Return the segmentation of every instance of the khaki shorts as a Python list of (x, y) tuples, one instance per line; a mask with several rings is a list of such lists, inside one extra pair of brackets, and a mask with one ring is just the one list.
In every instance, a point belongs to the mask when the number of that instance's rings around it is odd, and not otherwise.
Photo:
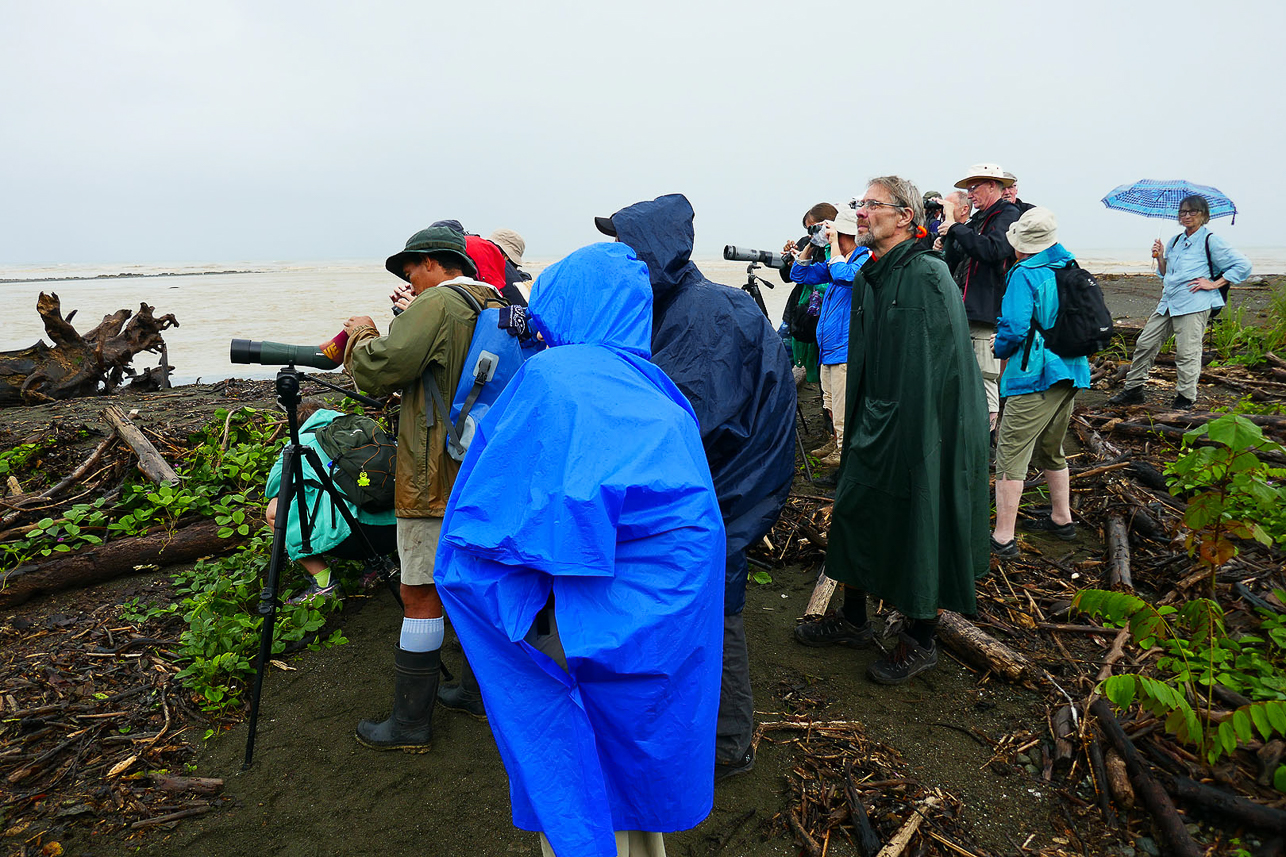
[(436, 554), (443, 518), (424, 518), (397, 518), (397, 545), (400, 562), (400, 578), (404, 585), (432, 585)]
[(1057, 471), (1067, 468), (1063, 446), (1077, 390), (1068, 379), (1057, 383), (1044, 392), (1008, 396), (998, 430), (995, 468), (996, 478), (1017, 481), (1025, 479), (1029, 463), (1042, 470)]

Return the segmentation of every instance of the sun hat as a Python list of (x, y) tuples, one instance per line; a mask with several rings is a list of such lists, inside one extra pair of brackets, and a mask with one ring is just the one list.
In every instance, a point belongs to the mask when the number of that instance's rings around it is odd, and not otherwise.
[(1032, 207), (1010, 226), (1006, 236), (1008, 241), (1015, 251), (1026, 254), (1035, 254), (1043, 251), (1057, 243), (1057, 220), (1052, 211), (1043, 207)]
[(839, 210), (833, 221), (835, 229), (838, 233), (846, 234), (852, 236), (856, 236), (857, 232), (857, 226), (856, 211), (846, 206)]
[(513, 265), (520, 267), (523, 263), (523, 255), (525, 251), (525, 241), (515, 230), (504, 228), (498, 228), (491, 233), (489, 240), (498, 246)]
[(1009, 187), (1016, 182), (1014, 178), (1008, 176), (999, 165), (990, 163), (984, 163), (971, 166), (966, 177), (955, 183), (955, 188), (966, 189), (969, 184), (976, 180), (989, 180), (998, 182), (1005, 187)]
[(407, 241), (404, 250), (389, 257), (386, 261), (386, 269), (400, 278), (407, 280), (402, 268), (409, 259), (431, 253), (449, 253), (458, 257), (462, 272), (471, 278), (477, 276), (477, 266), (467, 254), (465, 236), (460, 232), (445, 226), (425, 228), (411, 236)]

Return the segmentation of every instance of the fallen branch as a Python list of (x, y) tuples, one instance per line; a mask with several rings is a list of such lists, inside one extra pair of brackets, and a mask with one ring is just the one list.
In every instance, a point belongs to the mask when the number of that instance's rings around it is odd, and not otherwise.
[(1115, 588), (1123, 588), (1134, 591), (1130, 566), (1130, 551), (1127, 526), (1123, 514), (1113, 511), (1108, 517), (1106, 530), (1109, 566), (1109, 583)]
[(879, 851), (877, 857), (898, 857), (904, 852), (925, 818), (925, 814), (940, 803), (939, 798), (935, 797), (929, 798), (921, 805), (914, 810), (912, 814), (884, 848)]
[(1249, 800), (1205, 785), (1182, 776), (1175, 776), (1172, 781), (1170, 790), (1177, 799), (1185, 803), (1219, 815), (1236, 822), (1260, 830), (1286, 834), (1286, 811), (1259, 804)]
[(117, 433), (134, 451), (138, 458), (140, 471), (156, 484), (171, 484), (179, 482), (179, 477), (151, 443), (134, 425), (121, 408), (112, 404), (102, 411), (103, 418), (114, 428)]
[(219, 526), (212, 520), (202, 520), (174, 531), (162, 531), (134, 538), (121, 539), (80, 551), (60, 555), (38, 563), (26, 564), (0, 574), (0, 608), (14, 607), (39, 595), (98, 583), (128, 574), (143, 566), (176, 564), (192, 561), (203, 556), (224, 554), (239, 546), (245, 539), (237, 536), (222, 539), (218, 535)]
[(1090, 710), (1098, 720), (1106, 737), (1125, 761), (1130, 780), (1136, 795), (1141, 797), (1149, 812), (1163, 846), (1163, 852), (1177, 857), (1199, 857), (1203, 854), (1191, 837), (1169, 796), (1152, 777), (1147, 766), (1117, 720), (1107, 700), (1099, 699), (1091, 704)]
[[(102, 441), (98, 445), (85, 460), (68, 476), (40, 494), (22, 498), (16, 505), (21, 506), (28, 506), (55, 497), (77, 482), (96, 465), (106, 450), (116, 439), (116, 435), (109, 435)], [(0, 518), (0, 526), (7, 526), (19, 517), (26, 509), (22, 508), (17, 508)]]
[(1042, 671), (1026, 657), (990, 636), (958, 613), (944, 610), (940, 612), (937, 631), (940, 639), (969, 662), (982, 669), (996, 672), (1008, 681), (1023, 684), (1034, 688), (1038, 685)]

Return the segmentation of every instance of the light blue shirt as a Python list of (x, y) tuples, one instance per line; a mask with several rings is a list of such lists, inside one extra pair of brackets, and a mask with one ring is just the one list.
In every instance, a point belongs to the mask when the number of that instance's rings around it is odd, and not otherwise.
[[(1251, 274), (1251, 263), (1245, 256), (1230, 247), (1222, 238), (1212, 233), (1204, 225), (1190, 236), (1181, 233), (1165, 243), (1166, 273), (1163, 280), (1163, 291), (1156, 313), (1163, 315), (1180, 316), (1224, 306), (1225, 302), (1219, 289), (1191, 291), (1191, 282), (1198, 278), (1216, 279), (1213, 274), (1220, 273), (1227, 282), (1234, 285), (1243, 282)], [(1215, 265), (1212, 273), (1206, 254), (1206, 238), (1209, 234), (1210, 261)]]

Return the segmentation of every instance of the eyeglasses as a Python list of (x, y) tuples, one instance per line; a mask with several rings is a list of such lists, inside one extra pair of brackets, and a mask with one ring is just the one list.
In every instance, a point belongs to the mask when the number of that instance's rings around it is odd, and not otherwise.
[(1178, 216), (1182, 217), (1186, 215), (1191, 216), (1197, 216), (1201, 213), (1197, 210), (1183, 209), (1178, 210)]
[(871, 199), (855, 200), (851, 204), (854, 208), (859, 210), (864, 209), (868, 209), (876, 207), (888, 207), (898, 209), (907, 208), (907, 206), (901, 206), (896, 204), (883, 202)]

